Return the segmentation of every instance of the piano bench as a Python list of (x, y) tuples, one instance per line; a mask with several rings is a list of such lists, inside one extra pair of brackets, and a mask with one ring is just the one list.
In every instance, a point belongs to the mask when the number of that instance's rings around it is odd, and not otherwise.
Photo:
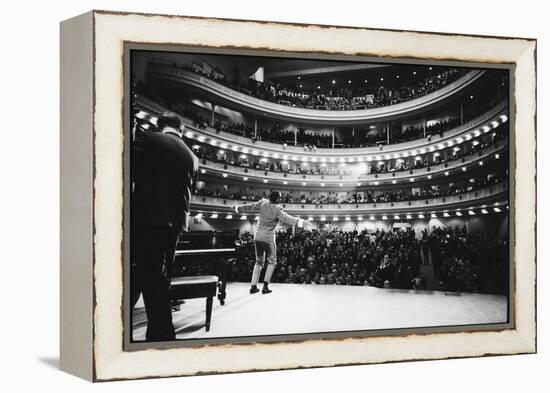
[(174, 300), (190, 299), (206, 297), (206, 331), (209, 331), (211, 319), (213, 299), (217, 294), (218, 276), (212, 275), (207, 275), (203, 276), (175, 277), (171, 279), (171, 299)]

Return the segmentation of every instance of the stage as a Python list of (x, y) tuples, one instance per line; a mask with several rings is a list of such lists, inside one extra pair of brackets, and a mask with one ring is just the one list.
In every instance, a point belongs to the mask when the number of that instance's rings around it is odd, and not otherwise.
[[(272, 293), (264, 295), (260, 293), (249, 295), (249, 283), (228, 283), (226, 304), (222, 307), (216, 299), (214, 303), (210, 332), (205, 332), (205, 298), (186, 300), (179, 311), (173, 312), (173, 321), (178, 339), (212, 338), (277, 334), (290, 334), (400, 328), (499, 323), (505, 323), (507, 318), (507, 301), (505, 296), (477, 294), (462, 294), (433, 291), (396, 290), (354, 286), (288, 284), (271, 284)], [(141, 298), (133, 312), (133, 338), (137, 341), (144, 340), (146, 327), (146, 316)]]

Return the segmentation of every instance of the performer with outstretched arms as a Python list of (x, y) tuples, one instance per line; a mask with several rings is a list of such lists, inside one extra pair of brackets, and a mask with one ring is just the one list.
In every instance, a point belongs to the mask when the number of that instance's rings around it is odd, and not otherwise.
[(234, 210), (238, 213), (252, 214), (253, 213), (259, 214), (259, 223), (254, 238), (255, 244), (256, 262), (253, 271), (251, 282), (250, 295), (259, 291), (257, 286), (260, 274), (266, 259), (267, 261), (267, 266), (263, 284), (262, 294), (267, 294), (272, 292), (269, 288), (269, 284), (276, 265), (276, 251), (275, 230), (279, 222), (292, 226), (296, 226), (306, 228), (310, 225), (309, 221), (294, 217), (284, 212), (282, 207), (277, 203), (281, 196), (280, 192), (274, 191), (269, 194), (269, 200), (264, 198), (254, 203), (240, 206), (233, 206)]

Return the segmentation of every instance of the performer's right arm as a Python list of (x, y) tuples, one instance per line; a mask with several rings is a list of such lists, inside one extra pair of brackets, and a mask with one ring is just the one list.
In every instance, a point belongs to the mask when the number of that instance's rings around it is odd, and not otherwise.
[(260, 200), (256, 202), (251, 204), (247, 204), (239, 206), (237, 205), (233, 206), (234, 211), (237, 213), (254, 213), (258, 212), (260, 208), (263, 203), (264, 199), (260, 199)]

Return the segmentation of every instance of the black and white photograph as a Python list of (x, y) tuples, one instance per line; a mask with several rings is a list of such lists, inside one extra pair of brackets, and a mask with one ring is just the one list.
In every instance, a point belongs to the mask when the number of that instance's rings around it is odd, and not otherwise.
[(330, 60), (321, 58), (279, 57), (178, 50), (137, 50), (130, 50), (129, 86), (130, 180), (130, 322), (131, 342), (163, 342), (181, 340), (369, 332), (407, 329), (414, 332), (443, 327), (459, 330), (502, 326), (510, 322), (511, 268), (509, 211), (511, 71), (510, 67), (484, 67), (438, 62)]

